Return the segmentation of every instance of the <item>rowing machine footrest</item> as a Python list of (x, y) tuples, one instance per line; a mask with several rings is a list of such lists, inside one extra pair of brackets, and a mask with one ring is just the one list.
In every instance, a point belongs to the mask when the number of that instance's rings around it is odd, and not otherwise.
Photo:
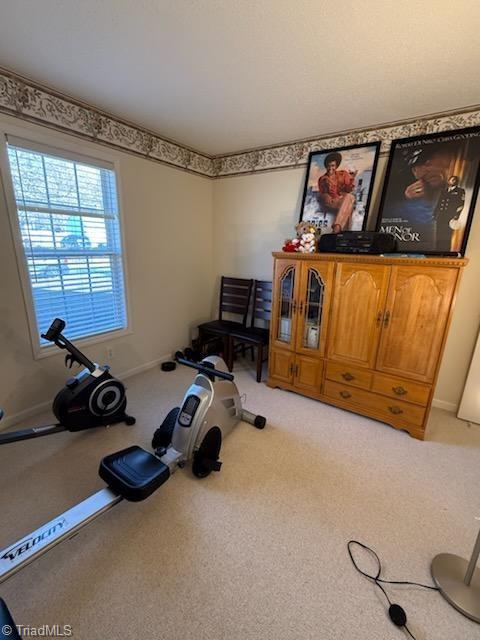
[(108, 484), (110, 488), (117, 492), (124, 498), (130, 501), (142, 501), (148, 497), (169, 479), (170, 473), (169, 467), (152, 454), (138, 446), (132, 446), (125, 449), (109, 455), (102, 459), (99, 470), (100, 477)]

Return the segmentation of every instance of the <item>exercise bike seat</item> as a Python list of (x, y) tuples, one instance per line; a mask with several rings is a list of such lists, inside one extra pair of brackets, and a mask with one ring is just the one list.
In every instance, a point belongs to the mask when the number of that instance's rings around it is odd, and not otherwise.
[(100, 463), (99, 474), (112, 490), (118, 492), (121, 496), (130, 501), (142, 501), (148, 497), (169, 479), (170, 473), (169, 467), (152, 454), (138, 446), (132, 446), (104, 457)]

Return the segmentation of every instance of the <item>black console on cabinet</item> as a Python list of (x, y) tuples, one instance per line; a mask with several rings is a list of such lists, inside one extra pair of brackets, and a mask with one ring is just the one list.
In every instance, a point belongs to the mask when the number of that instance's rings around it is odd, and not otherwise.
[(348, 231), (335, 234), (323, 234), (318, 241), (318, 252), (341, 253), (350, 253), (373, 254), (391, 253), (395, 251), (396, 247), (396, 239), (392, 234), (369, 231)]

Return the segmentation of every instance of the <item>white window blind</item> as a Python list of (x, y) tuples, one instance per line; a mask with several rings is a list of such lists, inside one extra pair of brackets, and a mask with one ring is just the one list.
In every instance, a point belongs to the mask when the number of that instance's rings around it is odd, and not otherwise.
[(112, 167), (96, 161), (57, 153), (23, 141), (8, 139), (8, 152), (17, 210), (17, 219), (31, 286), (40, 345), (46, 345), (39, 334), (45, 331), (56, 316), (67, 321), (69, 338), (83, 338), (110, 331), (126, 328), (127, 323), (121, 242), (115, 173)]

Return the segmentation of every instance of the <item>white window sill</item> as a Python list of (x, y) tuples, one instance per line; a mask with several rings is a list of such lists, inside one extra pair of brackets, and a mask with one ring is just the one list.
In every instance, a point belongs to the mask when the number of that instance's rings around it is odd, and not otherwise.
[[(72, 339), (71, 342), (81, 350), (85, 347), (99, 343), (103, 343), (118, 339), (133, 334), (133, 330), (129, 328), (106, 332), (89, 337), (78, 339)], [(67, 351), (59, 349), (53, 342), (51, 345), (43, 347), (36, 345), (34, 352), (34, 359), (38, 360), (56, 355)]]

